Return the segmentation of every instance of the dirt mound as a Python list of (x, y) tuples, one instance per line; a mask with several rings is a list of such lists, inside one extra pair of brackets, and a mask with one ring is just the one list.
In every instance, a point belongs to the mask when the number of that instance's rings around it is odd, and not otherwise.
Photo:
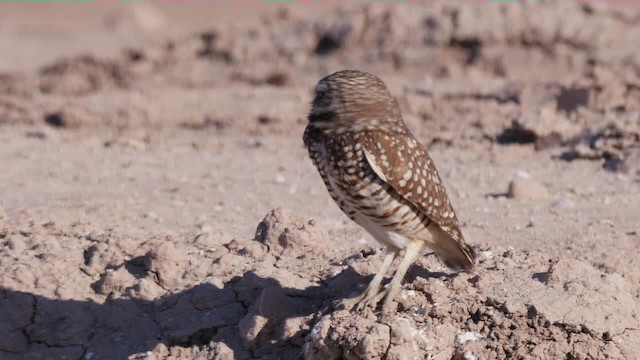
[(328, 235), (324, 229), (316, 227), (313, 219), (307, 221), (292, 214), (286, 210), (280, 208), (274, 210), (269, 214), (265, 218), (258, 226), (256, 234), (256, 240), (268, 246), (269, 250), (275, 253), (282, 253), (286, 252), (290, 255), (296, 256), (300, 256), (309, 251), (320, 252), (329, 246), (329, 242)]
[[(640, 323), (640, 309), (625, 280), (617, 274), (605, 274), (580, 261), (550, 259), (540, 254), (529, 254), (495, 248), (482, 250), (483, 259), (477, 272), (469, 275), (416, 277), (405, 289), (398, 303), (398, 312), (379, 321), (373, 314), (355, 314), (344, 310), (325, 315), (317, 322), (308, 338), (304, 351), (307, 358), (326, 359), (350, 358), (357, 359), (391, 358), (396, 359), (427, 358), (442, 359), (489, 359), (533, 356), (538, 357), (594, 359), (607, 358), (627, 359), (638, 353), (637, 345), (627, 341), (630, 332), (635, 331)], [(430, 268), (437, 268), (435, 261), (426, 261), (423, 265), (430, 264)]]
[[(258, 227), (257, 239), (235, 239), (225, 243), (205, 232), (191, 239), (166, 236), (141, 239), (111, 232), (69, 233), (48, 225), (40, 226), (14, 222), (2, 228), (2, 304), (0, 311), (3, 358), (46, 358), (54, 348), (59, 356), (78, 357), (90, 355), (97, 359), (130, 356), (137, 359), (181, 358), (199, 356), (222, 358), (279, 358), (303, 354), (310, 359), (344, 358), (361, 359), (392, 358), (469, 358), (484, 359), (546, 354), (555, 357), (628, 359), (639, 350), (632, 339), (640, 326), (640, 308), (624, 279), (616, 274), (606, 274), (578, 260), (559, 260), (540, 255), (483, 247), (479, 267), (474, 274), (445, 274), (435, 256), (425, 256), (410, 272), (396, 311), (381, 319), (370, 308), (359, 314), (337, 308), (339, 301), (360, 291), (381, 260), (382, 253), (364, 253), (331, 259), (325, 230), (281, 209), (273, 210)], [(38, 263), (27, 268), (22, 264), (31, 257)], [(324, 247), (308, 246), (320, 242)]]

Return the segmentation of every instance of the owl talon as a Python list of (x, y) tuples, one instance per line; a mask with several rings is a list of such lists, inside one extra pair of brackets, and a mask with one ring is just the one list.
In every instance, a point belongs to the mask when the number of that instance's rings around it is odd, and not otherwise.
[(366, 294), (366, 296), (360, 296), (363, 298), (356, 302), (355, 310), (359, 312), (363, 311), (365, 308), (369, 307), (375, 309), (380, 301), (386, 296), (388, 292), (387, 287), (381, 291), (367, 291), (364, 295)]
[(367, 289), (362, 293), (354, 298), (350, 298), (344, 299), (338, 303), (335, 307), (336, 310), (345, 310), (343, 309), (360, 311), (364, 307), (360, 305), (365, 302), (370, 298), (374, 296), (378, 293), (377, 289), (374, 291)]

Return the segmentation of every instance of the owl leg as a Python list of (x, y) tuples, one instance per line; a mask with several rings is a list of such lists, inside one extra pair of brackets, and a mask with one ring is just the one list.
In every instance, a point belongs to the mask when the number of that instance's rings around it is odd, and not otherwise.
[(421, 252), (424, 243), (420, 241), (410, 241), (407, 245), (404, 256), (399, 265), (397, 270), (388, 286), (388, 289), (385, 300), (383, 304), (383, 313), (387, 313), (393, 300), (397, 296), (401, 289), (402, 282), (409, 268), (417, 259)]
[(380, 286), (381, 282), (391, 265), (398, 253), (398, 249), (387, 247), (387, 251), (381, 266), (379, 270), (369, 284), (366, 290), (360, 295), (354, 299), (355, 304), (358, 311), (370, 304), (374, 306), (376, 305), (377, 301), (372, 303), (371, 300), (375, 299), (380, 291)]

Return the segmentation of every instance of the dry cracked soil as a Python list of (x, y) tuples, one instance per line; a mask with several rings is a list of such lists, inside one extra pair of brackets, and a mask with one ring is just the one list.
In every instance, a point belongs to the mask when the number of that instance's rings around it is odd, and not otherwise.
[[(640, 359), (640, 51), (640, 6), (629, 3), (454, 3), (436, 2), (389, 4), (170, 4), (137, 2), (122, 4), (0, 4), (0, 352), (0, 359), (550, 359)], [(362, 291), (382, 261), (384, 250), (339, 211), (328, 195), (301, 141), (313, 85), (324, 75), (345, 68), (363, 69), (382, 77), (397, 100), (407, 123), (435, 160), (466, 234), (479, 256), (474, 273), (452, 274), (428, 250), (409, 271), (395, 309), (384, 316), (372, 309), (352, 313), (338, 304)]]

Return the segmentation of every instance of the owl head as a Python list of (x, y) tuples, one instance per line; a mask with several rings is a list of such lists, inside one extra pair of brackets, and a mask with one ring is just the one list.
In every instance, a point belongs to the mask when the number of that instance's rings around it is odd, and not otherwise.
[(401, 117), (396, 102), (384, 83), (377, 77), (369, 73), (357, 70), (343, 70), (334, 73), (320, 80), (315, 88), (314, 97), (308, 119), (311, 125), (319, 128), (348, 127), (352, 126), (359, 127), (366, 126), (371, 127), (376, 124), (389, 123), (396, 123)]

